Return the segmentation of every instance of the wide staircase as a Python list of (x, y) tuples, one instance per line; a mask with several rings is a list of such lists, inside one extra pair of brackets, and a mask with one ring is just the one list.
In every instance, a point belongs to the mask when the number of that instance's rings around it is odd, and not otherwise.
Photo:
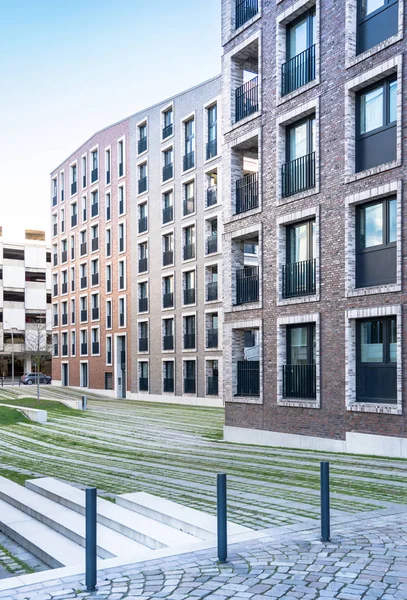
[[(52, 568), (84, 564), (85, 558), (85, 491), (53, 478), (43, 478), (27, 480), (24, 487), (0, 476), (0, 530)], [(116, 503), (101, 498), (97, 499), (97, 550), (100, 561), (115, 557), (132, 557), (135, 561), (142, 560), (147, 551), (169, 548), (184, 550), (190, 547), (191, 551), (202, 541), (216, 542), (216, 517), (205, 513), (147, 493), (140, 492), (116, 496)], [(248, 532), (250, 529), (228, 522), (228, 533), (232, 535)]]

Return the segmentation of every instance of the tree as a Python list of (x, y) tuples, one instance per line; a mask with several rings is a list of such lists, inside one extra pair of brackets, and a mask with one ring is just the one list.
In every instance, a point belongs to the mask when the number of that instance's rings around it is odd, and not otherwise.
[[(47, 331), (48, 330), (45, 316), (40, 315), (32, 318), (27, 323), (25, 335), (25, 352), (31, 359), (32, 364), (35, 365), (35, 372), (39, 373), (47, 362), (51, 359), (52, 344)], [(39, 378), (37, 384), (37, 398), (39, 401)]]

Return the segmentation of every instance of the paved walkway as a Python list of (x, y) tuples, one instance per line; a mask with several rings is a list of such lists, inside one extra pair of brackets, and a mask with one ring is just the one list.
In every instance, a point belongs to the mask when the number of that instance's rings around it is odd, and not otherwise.
[(229, 562), (223, 566), (217, 563), (215, 551), (203, 551), (99, 573), (98, 591), (91, 595), (84, 591), (84, 582), (75, 578), (35, 585), (12, 592), (0, 592), (0, 597), (9, 600), (61, 600), (73, 598), (107, 600), (163, 598), (173, 600), (198, 599), (224, 600), (231, 598), (242, 600), (254, 600), (280, 598), (286, 600), (334, 598), (341, 600), (357, 600), (361, 598), (380, 598), (384, 600), (407, 598), (407, 512), (396, 515), (372, 516), (334, 525), (331, 543), (321, 544), (318, 529), (298, 531), (294, 533), (276, 534), (260, 541), (234, 545), (229, 548)]

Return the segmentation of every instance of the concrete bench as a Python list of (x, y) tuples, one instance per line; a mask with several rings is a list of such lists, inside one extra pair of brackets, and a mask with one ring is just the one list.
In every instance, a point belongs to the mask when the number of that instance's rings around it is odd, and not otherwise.
[[(61, 403), (70, 408), (76, 410), (82, 410), (82, 401), (80, 400), (62, 399), (46, 398), (42, 398), (48, 402), (54, 402)], [(23, 399), (27, 398), (27, 395), (20, 395), (16, 398), (19, 399)]]
[(17, 410), (25, 415), (29, 419), (35, 422), (42, 423), (47, 423), (47, 411), (45, 410), (28, 407), (24, 407), (13, 405), (0, 403), (0, 405), (5, 407)]

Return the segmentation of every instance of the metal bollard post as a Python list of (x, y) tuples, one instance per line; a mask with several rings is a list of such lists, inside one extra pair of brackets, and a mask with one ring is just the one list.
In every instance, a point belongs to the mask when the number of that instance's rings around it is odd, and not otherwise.
[(87, 408), (87, 399), (86, 395), (83, 395), (82, 398), (82, 410), (84, 410), (84, 412)]
[(330, 502), (329, 479), (329, 462), (321, 462), (320, 466), (321, 482), (321, 539), (324, 543), (330, 541)]
[(86, 583), (87, 591), (90, 592), (95, 591), (97, 578), (97, 488), (88, 488), (86, 491)]
[(227, 487), (226, 474), (217, 474), (217, 525), (218, 547), (218, 558), (220, 563), (223, 563), (227, 562)]

